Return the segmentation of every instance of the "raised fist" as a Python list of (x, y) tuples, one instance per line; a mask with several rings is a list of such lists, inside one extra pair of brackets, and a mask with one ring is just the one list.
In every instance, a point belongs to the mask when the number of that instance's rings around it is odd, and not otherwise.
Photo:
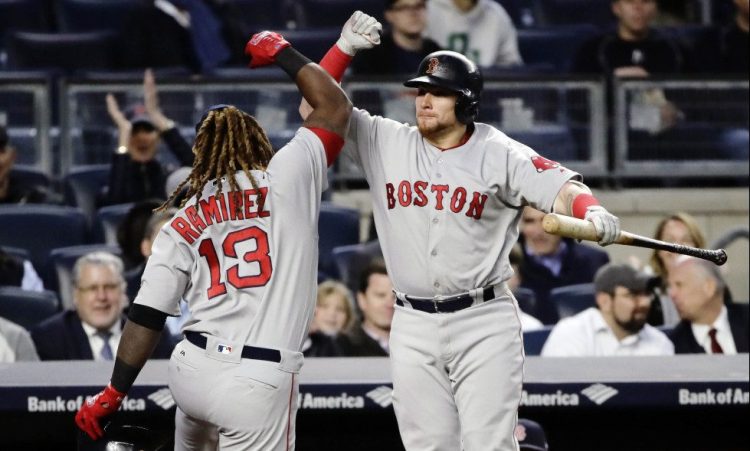
[(94, 440), (100, 439), (103, 435), (103, 431), (100, 425), (101, 419), (110, 415), (118, 410), (125, 396), (125, 394), (114, 389), (110, 384), (98, 394), (84, 402), (80, 409), (75, 416), (75, 421), (78, 427)]
[(355, 11), (342, 28), (342, 32), (337, 44), (342, 51), (352, 56), (356, 54), (359, 50), (372, 48), (380, 43), (380, 34), (382, 30), (382, 25), (374, 18), (360, 11)]
[(269, 65), (275, 62), (275, 58), (280, 51), (292, 44), (284, 39), (282, 35), (271, 31), (263, 31), (253, 35), (246, 45), (245, 50), (245, 54), (251, 58), (249, 66), (252, 68), (260, 67)]

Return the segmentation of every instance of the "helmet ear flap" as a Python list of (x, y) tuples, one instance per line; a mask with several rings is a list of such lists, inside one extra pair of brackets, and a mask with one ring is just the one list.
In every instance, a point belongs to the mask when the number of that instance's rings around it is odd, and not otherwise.
[(455, 112), (457, 120), (462, 123), (467, 125), (474, 122), (478, 116), (479, 108), (479, 99), (474, 96), (468, 96), (461, 94), (457, 99), (455, 107)]

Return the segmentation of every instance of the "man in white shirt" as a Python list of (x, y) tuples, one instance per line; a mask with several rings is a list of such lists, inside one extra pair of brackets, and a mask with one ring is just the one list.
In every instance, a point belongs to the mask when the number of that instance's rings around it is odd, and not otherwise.
[(7, 363), (19, 361), (38, 361), (39, 359), (32, 340), (29, 334), (23, 327), (4, 318), (0, 317), (0, 363)]
[(685, 256), (680, 256), (669, 271), (669, 295), (673, 300), (682, 321), (669, 333), (677, 354), (688, 353), (735, 354), (748, 352), (748, 305), (725, 304), (723, 298), (725, 283), (716, 265), (707, 261)]
[(553, 329), (543, 348), (541, 355), (554, 357), (587, 356), (660, 355), (674, 355), (674, 347), (666, 335), (646, 323), (652, 299), (649, 289), (650, 276), (638, 272), (629, 265), (610, 263), (599, 269), (594, 278), (597, 308), (590, 308), (574, 316), (562, 319)]

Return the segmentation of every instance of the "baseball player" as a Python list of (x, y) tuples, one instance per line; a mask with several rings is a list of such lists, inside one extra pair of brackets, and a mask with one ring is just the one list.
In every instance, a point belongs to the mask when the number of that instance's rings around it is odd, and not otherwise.
[(298, 387), (297, 375), (303, 363), (301, 351), (314, 310), (318, 248), (317, 223), (322, 192), (327, 186), (326, 171), (341, 149), (351, 110), (349, 99), (327, 73), (296, 51), (280, 34), (266, 31), (253, 35), (244, 51), (251, 59), (250, 68), (275, 63), (287, 72), (314, 108), (292, 140), (274, 155), (266, 134), (254, 118), (232, 106), (222, 105), (211, 108), (198, 125), (194, 150), (196, 157), (191, 174), (172, 195), (188, 184), (188, 200), (158, 234), (142, 280), (141, 288), (129, 313), (110, 383), (103, 391), (86, 401), (76, 415), (76, 424), (95, 440), (102, 435), (101, 420), (116, 411), (151, 352), (168, 315), (178, 315), (180, 298), (187, 300), (191, 316), (182, 330), (186, 338), (176, 346), (169, 363), (169, 386), (177, 405), (174, 449), (269, 450), (294, 450), (296, 402)]
[[(416, 88), (416, 126), (403, 124), (354, 108), (344, 150), (360, 164), (369, 184), (378, 234), (397, 298), (390, 339), (394, 408), (406, 450), (518, 450), (514, 432), (522, 385), (523, 351), (518, 305), (505, 283), (512, 275), (508, 255), (518, 236), (518, 225), (524, 205), (590, 220), (595, 226), (602, 246), (613, 242), (620, 232), (619, 220), (599, 204), (578, 174), (544, 157), (489, 125), (476, 122), (483, 81), (477, 66), (459, 53), (443, 51), (430, 54), (420, 63), (417, 76), (404, 84)], [(358, 28), (363, 13), (356, 12), (344, 26), (337, 44), (327, 53), (320, 65), (339, 80), (356, 51), (374, 46), (377, 26)], [(304, 118), (307, 111), (304, 104), (299, 108)]]

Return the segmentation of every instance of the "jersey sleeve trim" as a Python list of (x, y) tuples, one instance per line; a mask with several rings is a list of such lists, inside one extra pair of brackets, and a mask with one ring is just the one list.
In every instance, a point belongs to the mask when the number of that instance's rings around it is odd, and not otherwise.
[(320, 139), (323, 144), (326, 156), (327, 164), (329, 168), (333, 163), (340, 153), (344, 145), (344, 139), (337, 134), (326, 129), (314, 127), (306, 127), (316, 135)]

